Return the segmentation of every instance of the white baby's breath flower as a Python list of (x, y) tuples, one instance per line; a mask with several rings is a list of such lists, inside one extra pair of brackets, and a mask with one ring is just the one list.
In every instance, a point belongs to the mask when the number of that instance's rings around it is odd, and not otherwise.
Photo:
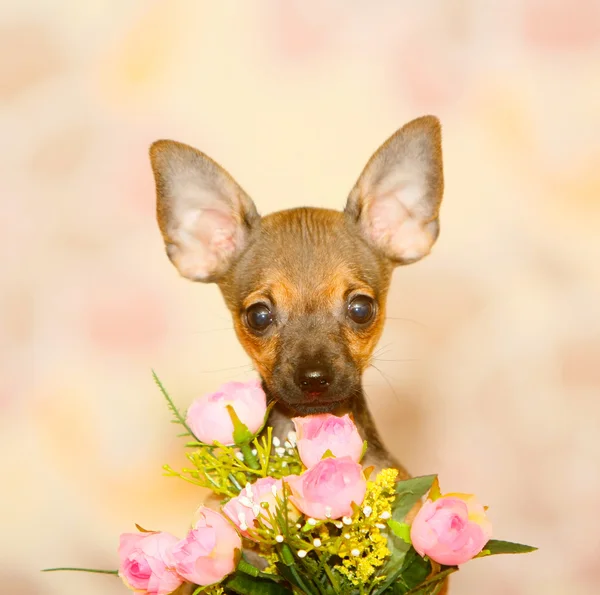
[(275, 447), (279, 447), (281, 443), (280, 439), (276, 436), (275, 435), (272, 439), (272, 442)]
[(391, 514), (389, 511), (385, 511), (380, 514), (379, 518), (386, 520), (391, 518)]
[(245, 496), (240, 496), (239, 499), (239, 503), (244, 506), (248, 508), (251, 508), (253, 503), (252, 502), (250, 499)]
[(342, 519), (342, 520), (345, 525), (349, 525), (352, 524), (352, 519), (350, 517), (344, 516)]
[(299, 558), (303, 558), (306, 557), (307, 553), (305, 550), (299, 550), (298, 552), (298, 556)]
[(364, 516), (368, 518), (372, 513), (373, 510), (372, 507), (367, 505), (363, 508), (363, 512)]
[(275, 538), (276, 542), (281, 543), (284, 541), (284, 537), (281, 535), (277, 535)]
[(247, 530), (248, 528), (247, 524), (246, 523), (246, 517), (245, 513), (241, 512), (238, 515), (239, 524), (239, 528), (243, 531)]
[(322, 544), (321, 540), (319, 538), (315, 538), (313, 541), (314, 548), (315, 547), (320, 547)]

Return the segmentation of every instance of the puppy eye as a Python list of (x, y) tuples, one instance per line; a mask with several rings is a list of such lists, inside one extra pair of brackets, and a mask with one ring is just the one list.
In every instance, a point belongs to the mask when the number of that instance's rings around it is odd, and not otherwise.
[(363, 325), (371, 321), (374, 315), (375, 310), (374, 299), (364, 295), (360, 295), (351, 299), (348, 305), (348, 315), (353, 322)]
[(249, 307), (246, 312), (246, 318), (249, 327), (256, 331), (263, 331), (273, 323), (273, 314), (267, 305), (263, 303), (257, 303)]

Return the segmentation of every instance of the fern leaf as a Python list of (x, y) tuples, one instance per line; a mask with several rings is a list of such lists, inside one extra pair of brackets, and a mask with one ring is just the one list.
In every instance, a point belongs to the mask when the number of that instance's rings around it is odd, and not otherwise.
[(181, 414), (177, 408), (175, 404), (167, 392), (154, 370), (152, 370), (153, 379), (167, 402), (167, 404), (172, 413), (174, 417), (173, 423), (177, 423), (183, 426), (189, 435), (193, 437), (198, 440), (190, 428), (186, 423), (185, 418)]

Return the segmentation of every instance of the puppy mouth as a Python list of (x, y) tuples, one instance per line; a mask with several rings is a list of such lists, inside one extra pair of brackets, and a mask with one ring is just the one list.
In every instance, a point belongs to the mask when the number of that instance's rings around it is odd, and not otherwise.
[(263, 377), (263, 387), (268, 396), (269, 401), (273, 400), (286, 409), (292, 415), (302, 416), (334, 412), (348, 408), (353, 396), (357, 393), (356, 387), (346, 385), (322, 391), (304, 392), (288, 384), (266, 382)]
[(314, 399), (308, 402), (298, 403), (291, 403), (287, 402), (284, 404), (301, 416), (326, 413), (330, 413), (340, 408), (346, 404), (349, 398), (344, 398), (335, 401)]

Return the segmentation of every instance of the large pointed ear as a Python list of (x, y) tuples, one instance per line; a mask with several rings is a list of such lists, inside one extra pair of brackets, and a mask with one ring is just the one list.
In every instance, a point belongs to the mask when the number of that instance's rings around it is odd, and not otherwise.
[(441, 130), (439, 120), (432, 116), (424, 116), (408, 123), (387, 140), (375, 153), (367, 164), (350, 194), (345, 210), (346, 215), (357, 223), (366, 241), (397, 264), (406, 264), (418, 260), (429, 253), (439, 234), (438, 213), (443, 193), (443, 174), (441, 144)]
[(150, 158), (156, 184), (157, 198), (157, 218), (165, 243), (168, 256), (183, 277), (196, 281), (208, 282), (218, 280), (227, 270), (244, 249), (252, 228), (259, 224), (260, 219), (254, 204), (248, 196), (226, 171), (204, 154), (188, 145), (168, 140), (160, 140), (151, 145)]

